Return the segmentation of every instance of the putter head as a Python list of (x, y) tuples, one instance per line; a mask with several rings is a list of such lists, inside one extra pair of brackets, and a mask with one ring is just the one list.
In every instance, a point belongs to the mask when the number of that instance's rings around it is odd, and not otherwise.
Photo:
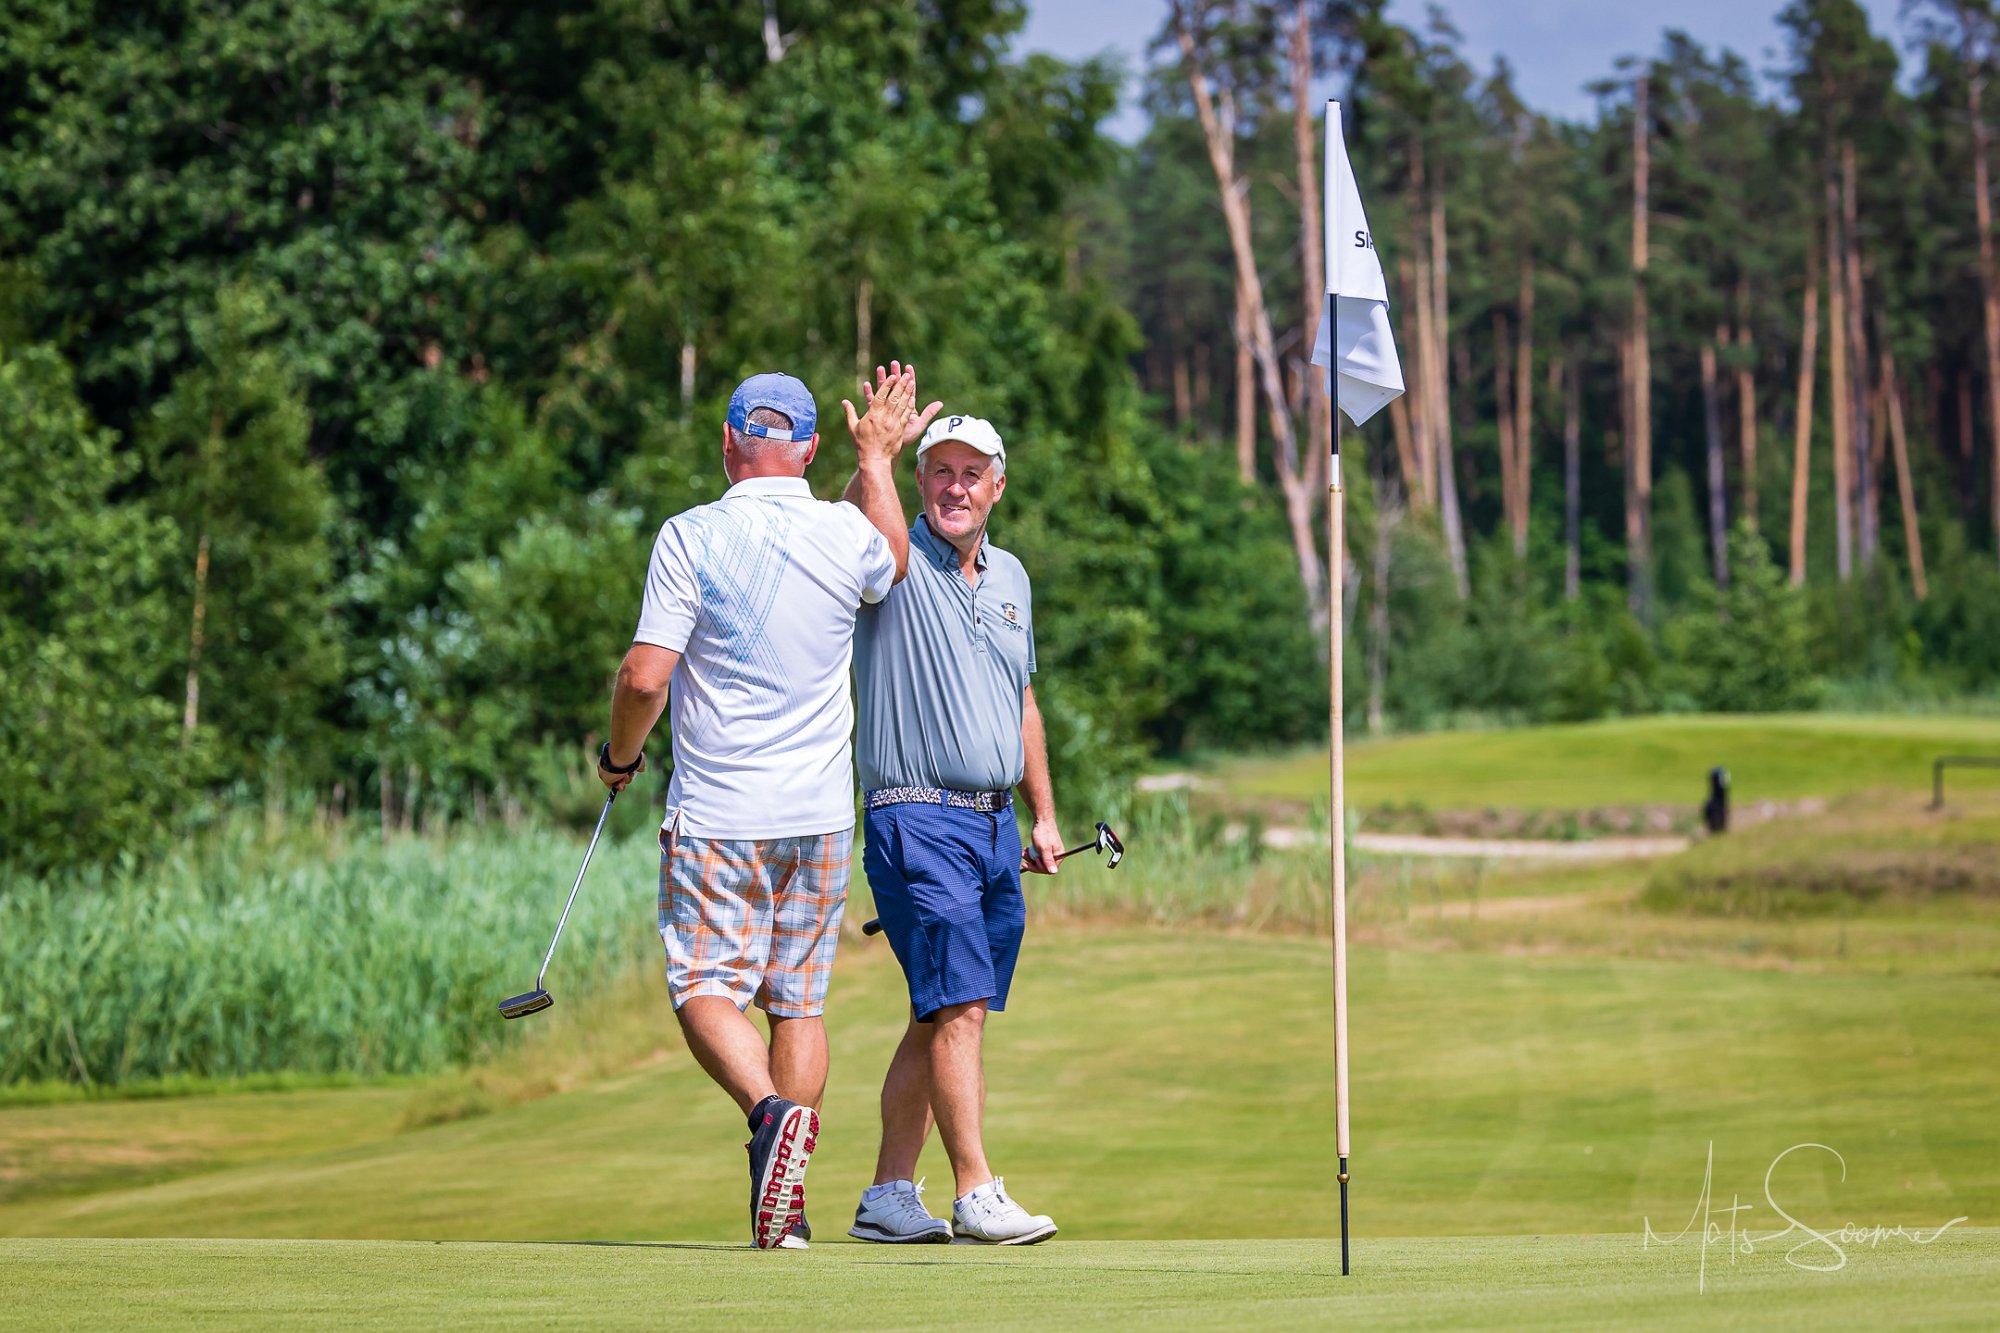
[(499, 1009), (504, 1019), (514, 1019), (541, 1011), (552, 1006), (554, 1000), (545, 989), (538, 989), (508, 998), (500, 1004)]
[(1122, 841), (1107, 823), (1100, 821), (1096, 826), (1098, 835), (1097, 849), (1101, 851), (1109, 850), (1110, 855), (1106, 865), (1106, 869), (1115, 869), (1122, 858), (1124, 851)]

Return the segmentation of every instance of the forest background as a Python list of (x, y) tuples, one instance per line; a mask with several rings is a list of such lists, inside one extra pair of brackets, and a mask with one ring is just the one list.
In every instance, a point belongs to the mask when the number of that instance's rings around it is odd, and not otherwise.
[(743, 374), (783, 367), (814, 386), (827, 427), (812, 482), (832, 495), (848, 467), (837, 402), (876, 361), (915, 359), (926, 394), (998, 423), (1013, 462), (994, 532), (1036, 579), (1039, 679), (1060, 793), (1080, 805), (1159, 755), (1301, 743), (1325, 737), (1325, 403), (1304, 363), (1319, 309), (1318, 96), (1333, 79), (1390, 289), (1409, 395), (1348, 439), (1348, 706), (1366, 730), (1677, 711), (1976, 704), (2000, 696), (2000, 319), (1988, 194), (1995, 23), (1986, 3), (1918, 3), (1887, 33), (1850, 0), (1801, 0), (1782, 14), (1783, 64), (1767, 71), (1676, 31), (1602, 75), (1592, 121), (1556, 121), (1522, 104), (1505, 67), (1470, 68), (1442, 12), (1420, 31), (1389, 21), (1381, 3), (1163, 3), (1145, 137), (1129, 148), (1102, 133), (1120, 82), (1109, 64), (1009, 55), (1025, 14), (1012, 0), (543, 4), (51, 3), (11, 8), (0, 41), (0, 859), (27, 871), (145, 852), (248, 801), (290, 800), (403, 828), (514, 813), (573, 787), (596, 741), (658, 523), (721, 492), (720, 415)]

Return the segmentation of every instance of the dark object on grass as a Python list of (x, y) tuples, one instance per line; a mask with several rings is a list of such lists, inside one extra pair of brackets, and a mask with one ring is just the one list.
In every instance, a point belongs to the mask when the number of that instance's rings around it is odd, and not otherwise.
[[(1125, 850), (1119, 837), (1106, 822), (1101, 821), (1096, 824), (1097, 834), (1093, 841), (1059, 852), (1056, 858), (1058, 862), (1072, 855), (1086, 851), (1110, 851), (1110, 856), (1106, 864), (1106, 869), (1115, 869), (1122, 859)], [(881, 933), (882, 925), (879, 918), (872, 918), (861, 927), (865, 936), (873, 936)]]
[(1709, 794), (1702, 810), (1704, 823), (1710, 835), (1727, 832), (1729, 824), (1729, 776), (1726, 768), (1718, 766), (1711, 769), (1709, 775)]
[(551, 1007), (554, 1001), (542, 985), (546, 971), (562, 932), (617, 793), (611, 790), (607, 796), (591, 840), (538, 975), (536, 989), (509, 998), (500, 1003), (499, 1009), (504, 1019), (512, 1019), (528, 1015)]
[(2000, 768), (2000, 756), (1940, 756), (1933, 761), (1933, 801), (1929, 809), (1935, 811), (1944, 807), (1944, 770), (1947, 766), (1960, 767), (1983, 767)]

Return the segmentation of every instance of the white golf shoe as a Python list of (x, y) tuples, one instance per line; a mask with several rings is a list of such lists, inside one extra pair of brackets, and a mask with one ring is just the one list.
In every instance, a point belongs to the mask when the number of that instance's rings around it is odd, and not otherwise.
[(850, 1235), (868, 1241), (897, 1244), (949, 1243), (952, 1238), (952, 1226), (943, 1219), (932, 1216), (922, 1202), (923, 1181), (900, 1180), (864, 1191)]
[(979, 1187), (954, 1202), (953, 1223), (954, 1243), (973, 1244), (1024, 1245), (1039, 1243), (1056, 1234), (1058, 1228), (1049, 1216), (1030, 1214), (1005, 1194), (1003, 1178), (997, 1178)]

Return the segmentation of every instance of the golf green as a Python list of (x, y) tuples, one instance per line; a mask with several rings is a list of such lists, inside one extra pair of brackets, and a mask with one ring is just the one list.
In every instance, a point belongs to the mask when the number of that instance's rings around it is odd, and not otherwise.
[(1985, 1328), (2000, 1305), (2000, 1231), (1957, 1229), (1921, 1244), (1902, 1237), (1842, 1244), (1837, 1255), (1815, 1242), (1788, 1259), (1784, 1243), (1734, 1255), (1726, 1244), (1643, 1247), (1634, 1235), (1441, 1238), (1363, 1242), (1353, 1276), (1340, 1276), (1338, 1246), (1322, 1240), (1063, 1242), (1016, 1250), (927, 1247), (917, 1251), (819, 1243), (807, 1254), (699, 1244), (616, 1245), (370, 1242), (33, 1240), (0, 1242), (0, 1293), (22, 1327), (188, 1329), (336, 1326), (346, 1329), (812, 1327), (928, 1328), (973, 1322), (983, 1328), (1210, 1327), (1526, 1328), (1693, 1327)]

